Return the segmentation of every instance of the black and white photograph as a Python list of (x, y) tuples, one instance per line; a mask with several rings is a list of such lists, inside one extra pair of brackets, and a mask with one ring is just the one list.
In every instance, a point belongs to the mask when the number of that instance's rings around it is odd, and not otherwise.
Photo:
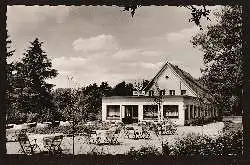
[(243, 5), (221, 5), (143, 6), (130, 7), (112, 6), (67, 6), (63, 5), (55, 6), (37, 6), (14, 5), (7, 6), (6, 19), (6, 85), (5, 104), (6, 152), (9, 164), (34, 164), (38, 165), (89, 164), (107, 165), (134, 164), (165, 164), (171, 160), (173, 164), (180, 160), (201, 160), (219, 161), (210, 164), (231, 164), (240, 161), (243, 156), (243, 88), (244, 84), (243, 35)]

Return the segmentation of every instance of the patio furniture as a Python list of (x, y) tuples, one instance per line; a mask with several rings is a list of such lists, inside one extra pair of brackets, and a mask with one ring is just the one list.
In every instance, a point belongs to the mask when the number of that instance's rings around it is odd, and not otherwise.
[(6, 129), (10, 129), (14, 128), (14, 124), (7, 124), (6, 127)]
[[(125, 136), (130, 139), (135, 137), (135, 132), (134, 127), (130, 126), (126, 126), (128, 127), (125, 127), (124, 132)], [(131, 136), (132, 136), (132, 137), (131, 138)]]
[(142, 128), (142, 138), (145, 139), (150, 139), (151, 137), (149, 126), (148, 128), (147, 125), (143, 125)]
[(44, 146), (48, 151), (49, 155), (51, 153), (52, 155), (61, 154), (62, 152), (61, 144), (63, 139), (63, 135), (52, 135), (50, 136), (44, 137), (43, 140)]
[(89, 133), (86, 137), (86, 141), (90, 143), (91, 144), (95, 144), (99, 145), (106, 144), (110, 145), (119, 144), (118, 137), (119, 139), (120, 134), (120, 130), (116, 130), (116, 129), (114, 130), (110, 129), (108, 130), (94, 130)]
[(142, 126), (138, 126), (134, 125), (135, 126), (129, 126), (125, 127), (125, 136), (130, 139), (144, 139), (149, 137), (148, 131), (147, 133), (146, 131)]
[(31, 155), (36, 153), (40, 153), (41, 151), (39, 147), (36, 142), (37, 139), (35, 139), (31, 141), (29, 139), (27, 135), (27, 131), (26, 129), (22, 129), (22, 131), (21, 129), (17, 136), (17, 139), (21, 147), (21, 151), (25, 154), (27, 155)]
[(110, 140), (109, 142), (108, 140), (109, 144), (119, 144), (119, 141), (118, 140), (121, 134), (121, 130), (119, 129), (115, 129), (114, 131), (110, 132), (111, 137)]
[(171, 135), (175, 134), (177, 129), (172, 125), (168, 124), (166, 124), (162, 125), (162, 127), (161, 134), (164, 135)]
[(95, 144), (99, 142), (96, 140), (96, 131), (90, 130), (92, 131), (86, 132), (85, 136), (86, 138), (86, 142), (90, 144)]

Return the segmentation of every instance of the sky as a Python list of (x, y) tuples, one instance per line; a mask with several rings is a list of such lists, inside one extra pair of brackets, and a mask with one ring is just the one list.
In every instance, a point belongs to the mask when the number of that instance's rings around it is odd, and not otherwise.
[[(13, 60), (19, 60), (32, 41), (37, 37), (44, 43), (43, 48), (52, 62), (53, 68), (57, 69), (59, 74), (56, 78), (47, 81), (54, 84), (56, 88), (80, 86), (85, 86), (91, 83), (95, 83), (99, 84), (103, 81), (107, 81), (112, 86), (122, 81), (135, 81), (143, 79), (151, 80), (157, 72), (166, 61), (170, 62), (177, 65), (197, 78), (201, 75), (200, 69), (203, 65), (202, 59), (203, 53), (198, 49), (193, 47), (190, 41), (193, 35), (199, 32), (199, 28), (193, 23), (188, 21), (191, 16), (190, 11), (183, 7), (165, 6), (158, 7), (156, 6), (140, 7), (132, 18), (130, 13), (125, 11), (121, 8), (113, 6), (12, 6), (8, 6), (7, 15), (7, 26), (10, 37), (12, 41), (12, 46), (16, 51)], [(210, 7), (214, 11), (221, 7)], [(204, 21), (204, 25), (214, 23)], [(74, 77), (70, 82), (67, 77)]]

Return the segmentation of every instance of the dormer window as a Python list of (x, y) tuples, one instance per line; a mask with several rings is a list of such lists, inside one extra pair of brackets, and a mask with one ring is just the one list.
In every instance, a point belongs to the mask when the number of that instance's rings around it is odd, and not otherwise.
[(175, 90), (169, 90), (169, 94), (171, 95), (175, 95)]
[(149, 91), (149, 96), (154, 96), (154, 91), (150, 90), (152, 91)]
[(165, 90), (161, 90), (160, 93), (161, 96), (165, 95)]
[(181, 90), (181, 95), (186, 95), (186, 90)]

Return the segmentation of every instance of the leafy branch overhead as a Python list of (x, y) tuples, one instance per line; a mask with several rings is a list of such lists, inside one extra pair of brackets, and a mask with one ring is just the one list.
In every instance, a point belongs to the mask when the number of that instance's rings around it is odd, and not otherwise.
[[(201, 26), (201, 20), (203, 17), (207, 19), (208, 20), (210, 20), (209, 16), (210, 12), (211, 11), (207, 9), (205, 5), (201, 6), (187, 5), (180, 5), (177, 7), (184, 7), (190, 10), (191, 12), (191, 19), (190, 17), (189, 22), (193, 22), (202, 29)], [(130, 11), (132, 16), (132, 18), (135, 14), (135, 10), (140, 7), (141, 7), (140, 2), (140, 1), (136, 2), (130, 4), (132, 5), (125, 6), (123, 11)]]

